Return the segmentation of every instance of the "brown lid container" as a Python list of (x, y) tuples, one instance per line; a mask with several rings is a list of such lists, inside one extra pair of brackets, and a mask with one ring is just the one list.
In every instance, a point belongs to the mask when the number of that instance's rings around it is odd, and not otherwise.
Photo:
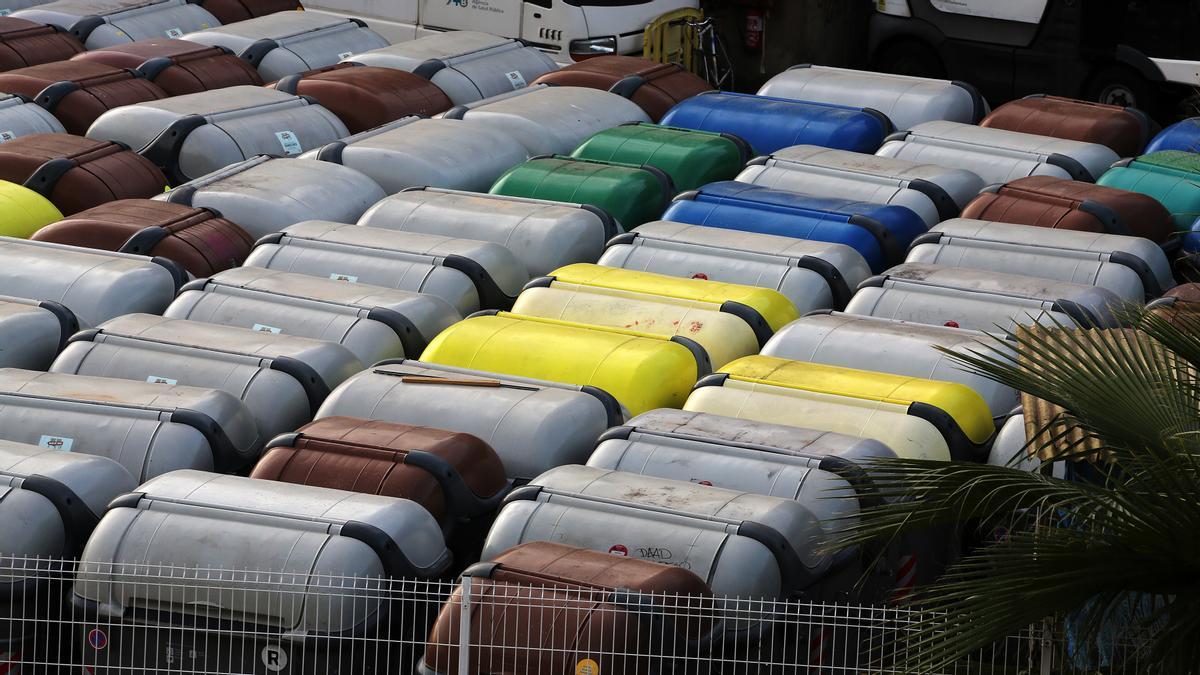
[(14, 17), (4, 16), (0, 20), (0, 71), (8, 71), (25, 67), (69, 59), (75, 54), (85, 51), (83, 45), (74, 37), (58, 28)]
[(427, 79), (406, 71), (396, 69), (370, 66), (347, 62), (290, 76), (268, 86), (294, 95), (311, 96), (341, 119), (352, 133), (358, 133), (409, 116), (417, 115), (429, 117), (449, 109), (453, 104), (443, 91)]
[(205, 9), (211, 13), (224, 25), (282, 11), (303, 10), (302, 4), (297, 0), (202, 0), (198, 3)]
[(620, 55), (606, 55), (588, 59), (542, 75), (534, 82), (567, 86), (577, 86), (612, 91), (628, 98), (644, 110), (655, 123), (672, 107), (680, 101), (713, 89), (706, 81), (674, 64), (664, 64), (637, 57)]
[(165, 98), (167, 93), (135, 71), (114, 68), (103, 64), (84, 61), (67, 60), (27, 67), (0, 73), (0, 91), (23, 95), (52, 113), (71, 134), (84, 135), (94, 120), (108, 110), (116, 107)]
[(262, 79), (254, 67), (225, 48), (203, 45), (179, 39), (153, 39), (138, 41), (90, 51), (75, 56), (72, 60), (96, 63), (119, 69), (138, 70), (170, 96), (175, 96), (241, 85), (262, 86)]
[(1144, 113), (1136, 109), (1053, 96), (1033, 96), (1002, 104), (980, 122), (980, 126), (1106, 145), (1123, 158), (1139, 155), (1149, 139), (1150, 121)]

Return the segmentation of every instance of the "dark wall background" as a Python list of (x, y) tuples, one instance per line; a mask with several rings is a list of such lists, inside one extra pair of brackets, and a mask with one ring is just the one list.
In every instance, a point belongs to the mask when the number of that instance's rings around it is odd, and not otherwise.
[[(703, 0), (702, 5), (706, 15), (714, 18), (735, 70), (736, 88), (741, 91), (753, 92), (772, 75), (798, 63), (814, 63), (833, 66), (864, 67), (867, 44), (867, 28), (873, 3), (868, 0)], [(765, 30), (762, 49), (755, 51), (747, 50), (744, 35), (747, 11), (754, 9), (763, 12)]]

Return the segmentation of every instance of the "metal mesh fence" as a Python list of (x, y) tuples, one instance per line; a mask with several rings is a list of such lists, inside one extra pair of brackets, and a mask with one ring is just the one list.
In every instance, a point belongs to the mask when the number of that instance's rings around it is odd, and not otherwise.
[[(366, 673), (599, 675), (673, 673), (752, 675), (764, 674), (909, 673), (898, 666), (916, 648), (906, 640), (924, 615), (915, 610), (844, 604), (723, 598), (506, 583), (483, 577), (465, 577), (460, 584), (447, 581), (347, 577), (314, 572), (288, 573), (146, 565), (105, 565), (46, 559), (0, 558), (0, 675), (39, 673), (355, 674)], [(1130, 645), (1075, 645), (1049, 620), (1000, 641), (943, 672), (959, 674), (1147, 673)]]

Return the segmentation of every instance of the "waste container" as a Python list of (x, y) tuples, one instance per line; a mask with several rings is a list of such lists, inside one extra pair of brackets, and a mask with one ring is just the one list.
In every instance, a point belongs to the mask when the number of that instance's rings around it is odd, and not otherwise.
[(162, 39), (156, 38), (137, 41), (85, 52), (75, 56), (72, 60), (103, 64), (115, 68), (137, 70), (163, 90), (169, 96), (178, 96), (242, 85), (262, 86), (263, 82), (256, 69), (225, 48), (203, 45), (180, 39)]
[(1168, 150), (1176, 150), (1192, 152), (1200, 152), (1200, 118), (1192, 117), (1175, 123), (1168, 126), (1158, 133), (1147, 145), (1144, 151), (1146, 154)]
[(141, 314), (132, 314), (112, 319), (95, 329), (77, 334), (53, 363), (49, 372), (218, 389), (240, 398), (255, 419), (261, 438), (266, 439), (295, 429), (311, 420), (331, 389), (364, 367), (350, 351), (336, 343), (282, 334)]
[(214, 16), (199, 5), (186, 0), (55, 0), (12, 13), (16, 17), (56, 26), (69, 32), (89, 50), (153, 38), (180, 38), (186, 33), (220, 26), (220, 22)]
[(706, 131), (730, 133), (747, 141), (757, 154), (768, 154), (788, 146), (807, 144), (867, 153), (875, 152), (892, 129), (890, 121), (880, 112), (870, 109), (729, 92), (707, 92), (687, 99), (675, 105), (661, 119), (661, 124)]
[(693, 96), (713, 90), (712, 86), (702, 78), (673, 63), (660, 63), (639, 57), (616, 54), (607, 54), (585, 59), (547, 73), (538, 78), (533, 84), (550, 84), (560, 86), (586, 87), (614, 92), (628, 98), (644, 110), (651, 120), (657, 122), (676, 104)]
[(19, 238), (27, 238), (45, 226), (62, 218), (62, 215), (54, 204), (38, 193), (17, 183), (0, 180), (0, 236)]
[(1176, 286), (1168, 291), (1161, 297), (1147, 304), (1147, 309), (1153, 314), (1185, 330), (1193, 330), (1200, 313), (1200, 284), (1194, 283), (1185, 283)]
[(583, 87), (537, 85), (518, 89), (475, 102), (454, 107), (440, 117), (447, 119), (456, 119), (499, 131), (519, 141), (531, 156), (554, 154), (568, 154), (592, 135), (628, 122), (644, 122), (650, 120), (638, 106), (616, 94)]
[(304, 10), (299, 0), (200, 0), (199, 4), (205, 9), (217, 17), (221, 24), (229, 24), (283, 11), (293, 11)]
[(193, 276), (204, 277), (241, 265), (254, 243), (249, 234), (235, 223), (218, 216), (211, 210), (146, 199), (124, 199), (106, 203), (80, 212), (42, 228), (30, 237), (34, 240), (156, 257), (166, 258), (177, 263)]
[(732, 360), (758, 352), (761, 345), (754, 329), (742, 317), (718, 309), (715, 304), (662, 297), (658, 295), (556, 282), (547, 287), (531, 287), (523, 291), (514, 303), (513, 314), (549, 319), (602, 328), (620, 329), (631, 328), (640, 332), (669, 337), (680, 336), (696, 342), (708, 356), (713, 367), (718, 367)]
[(72, 335), (78, 331), (78, 321), (72, 312), (64, 306), (56, 302), (32, 300), (10, 296), (0, 296), (0, 343), (5, 346), (0, 352), (0, 367), (39, 370), (47, 368)]
[[(688, 641), (698, 641), (713, 621), (703, 614), (714, 607), (708, 587), (698, 576), (679, 567), (548, 542), (530, 542), (502, 552), (492, 560), (474, 565), (464, 572), (471, 585), (464, 617), (463, 587), (456, 588), (441, 610), (431, 630), (417, 675), (461, 674), (460, 659), (465, 658), (470, 667), (517, 673), (569, 673), (581, 666), (596, 664), (593, 672), (644, 673), (679, 665), (687, 655), (703, 653), (700, 644), (691, 649)], [(464, 623), (472, 637), (467, 655), (459, 652)]]
[(69, 586), (70, 566), (60, 561), (75, 558), (111, 499), (133, 488), (137, 484), (124, 468), (107, 458), (54, 451), (47, 448), (0, 440), (0, 518), (0, 555), (5, 556), (5, 578), (0, 587), (0, 651), (15, 662), (32, 664), (20, 672), (41, 672), (36, 663), (60, 663), (68, 660), (59, 641), (63, 638), (65, 600)]
[(463, 369), (412, 360), (380, 363), (346, 381), (331, 393), (316, 417), (351, 416), (430, 426), (469, 433), (492, 445), (501, 458), (508, 476), (521, 484), (552, 467), (585, 461), (600, 435), (608, 428), (624, 423), (626, 413), (612, 395), (593, 386), (579, 386)]
[(255, 238), (267, 236), (294, 224), (314, 218), (347, 223), (355, 222), (370, 206), (387, 195), (370, 177), (355, 170), (330, 163), (290, 158), (284, 159), (260, 155), (175, 187), (157, 198), (174, 204), (210, 209), (237, 223)]
[(0, 94), (0, 125), (3, 129), (0, 133), (0, 139), (6, 141), (21, 136), (48, 133), (62, 133), (66, 131), (57, 119), (43, 108), (21, 95), (9, 94)]
[(1175, 285), (1168, 260), (1162, 249), (1148, 239), (969, 219), (952, 219), (943, 223), (915, 241), (906, 261), (994, 271), (1096, 286), (1107, 289), (1124, 300), (1140, 303), (1158, 296)]
[(434, 295), (408, 292), (363, 284), (351, 284), (312, 276), (253, 267), (239, 267), (185, 285), (176, 299), (163, 313), (165, 317), (203, 322), (299, 336), (338, 343), (350, 350), (364, 364), (372, 364), (385, 359), (419, 355), (431, 338), (462, 317), (447, 301)]
[(285, 93), (313, 98), (336, 115), (346, 126), (350, 133), (358, 133), (410, 116), (429, 117), (449, 109), (452, 104), (444, 92), (427, 80), (411, 73), (387, 68), (364, 66), (355, 62), (343, 62), (334, 65), (288, 76), (268, 86)]
[(307, 221), (290, 226), (282, 232), (260, 240), (245, 265), (283, 271), (293, 271), (342, 281), (357, 282), (437, 295), (448, 301), (465, 315), (479, 308), (507, 308), (528, 280), (523, 264), (506, 248), (496, 243), (320, 221)]
[(754, 286), (776, 290), (788, 298), (801, 314), (814, 309), (844, 307), (857, 285), (871, 275), (862, 255), (846, 245), (665, 221), (654, 221), (613, 239), (599, 261), (600, 265), (674, 276)]
[(1008, 102), (995, 109), (980, 122), (980, 126), (1048, 136), (1103, 145), (1110, 148), (1121, 157), (1132, 157), (1140, 154), (1148, 141), (1153, 123), (1145, 113), (1135, 108), (1039, 94)]
[(252, 415), (236, 397), (219, 390), (14, 369), (0, 369), (0, 438), (55, 450), (106, 457), (120, 463), (138, 482), (164, 473), (185, 468), (231, 472), (241, 469), (256, 458), (265, 439), (259, 439)]
[(497, 372), (538, 379), (599, 388), (613, 396), (634, 415), (653, 408), (680, 406), (694, 383), (712, 370), (708, 355), (696, 341), (680, 336), (669, 337), (625, 329), (612, 329), (506, 313), (476, 315), (452, 326), (432, 340), (421, 357), (422, 361), (459, 368)]
[(1003, 361), (1011, 360), (1014, 353), (1009, 344), (982, 331), (834, 312), (815, 312), (790, 323), (773, 336), (760, 353), (765, 356), (959, 383), (972, 389), (984, 399), (994, 417), (1002, 417), (1017, 404), (1018, 393), (1010, 386), (995, 381), (970, 369), (942, 350), (965, 356), (981, 356)]
[[(747, 206), (767, 212), (803, 216), (802, 221), (786, 218), (781, 221), (766, 215), (747, 226), (739, 215), (729, 220), (735, 224), (732, 228), (804, 238), (815, 238), (836, 243), (850, 243), (867, 257), (874, 270), (880, 262), (880, 254), (887, 261), (899, 261), (910, 242), (928, 229), (917, 213), (904, 207), (876, 204), (845, 199), (826, 198), (732, 181), (725, 181), (704, 186), (694, 194), (686, 193), (677, 198), (678, 202), (692, 201), (702, 203), (707, 207), (680, 206), (665, 213), (663, 219), (676, 220), (675, 213), (687, 214), (689, 218), (682, 221), (694, 224), (708, 224), (696, 221), (714, 206)], [(827, 222), (847, 223), (868, 231), (878, 245), (875, 251), (838, 227), (833, 233), (822, 232), (820, 237), (810, 236), (809, 229)], [(725, 222), (723, 214), (715, 213), (720, 222)]]
[(103, 64), (69, 60), (32, 66), (0, 73), (0, 91), (24, 97), (40, 106), (53, 115), (70, 134), (83, 135), (94, 120), (107, 110), (120, 106), (165, 98), (168, 94), (140, 72), (109, 67)]
[(114, 317), (137, 312), (158, 313), (167, 307), (187, 278), (186, 272), (174, 262), (165, 259), (97, 250), (73, 246), (0, 237), (0, 268), (6, 271), (0, 278), (0, 294), (60, 303), (77, 316), (80, 326), (85, 328), (97, 325)]
[(444, 91), (457, 106), (523, 88), (543, 74), (554, 70), (558, 67), (548, 55), (521, 40), (481, 32), (460, 30), (434, 33), (417, 39), (357, 52), (347, 59), (368, 65), (398, 69), (414, 73), (428, 79)]
[(550, 470), (509, 495), (485, 543), (483, 558), (487, 560), (514, 546), (533, 541), (550, 541), (610, 554), (672, 564), (691, 571), (707, 583), (717, 596), (782, 599), (819, 583), (830, 566), (829, 556), (818, 551), (824, 535), (814, 513), (796, 501), (677, 481), (580, 466), (566, 466)]
[(0, 17), (0, 72), (36, 65), (69, 59), (73, 55), (84, 51), (83, 45), (73, 36), (58, 27), (9, 16)]
[(596, 261), (604, 249), (605, 243), (619, 232), (617, 224), (608, 213), (592, 205), (505, 196), (424, 187), (407, 189), (380, 201), (370, 208), (357, 223), (362, 226), (466, 238), (497, 243), (509, 248), (524, 264), (529, 276), (536, 277), (571, 263)]
[(936, 164), (968, 170), (978, 175), (987, 183), (1002, 183), (1032, 175), (1047, 175), (1094, 183), (1120, 157), (1110, 149), (1100, 144), (1053, 138), (1046, 136), (950, 122), (937, 121), (924, 123), (890, 136), (877, 153), (882, 156)]
[(21, 184), (47, 198), (65, 217), (114, 200), (130, 198), (149, 198), (161, 193), (166, 185), (165, 177), (153, 163), (117, 143), (89, 139), (67, 134), (36, 134), (17, 138), (0, 144), (0, 179)]
[(962, 217), (1072, 230), (1144, 237), (1162, 245), (1173, 232), (1175, 226), (1170, 212), (1152, 196), (1117, 188), (1045, 176), (1032, 176), (990, 188), (979, 194), (963, 211)]
[(983, 398), (964, 384), (784, 359), (770, 356), (750, 356), (734, 362), (697, 384), (684, 409), (808, 427), (878, 439), (902, 457), (939, 460), (982, 461), (986, 456), (986, 445), (995, 430), (991, 414)]
[(683, 191), (696, 189), (707, 183), (733, 179), (750, 158), (750, 148), (744, 141), (731, 135), (676, 128), (644, 123), (620, 125), (592, 135), (571, 153), (571, 157), (640, 165), (650, 165), (659, 168), (671, 178), (676, 189)]
[(1014, 329), (1017, 325), (1037, 323), (1052, 326), (1055, 322), (1067, 326), (1094, 327), (1112, 327), (1118, 324), (1111, 311), (1122, 302), (1114, 293), (1098, 287), (995, 272), (917, 263), (905, 263), (865, 282), (845, 309), (847, 313), (883, 317), (936, 325), (956, 324), (962, 328), (986, 331)]
[(177, 96), (159, 101), (125, 106), (103, 113), (88, 129), (88, 138), (118, 142), (135, 149), (162, 169), (173, 185), (183, 183), (261, 154), (296, 155), (349, 135), (349, 131), (335, 115), (309, 98), (255, 86), (236, 86), (213, 91)]
[(551, 286), (569, 284), (584, 287), (657, 296), (664, 302), (700, 303), (715, 311), (730, 313), (741, 318), (751, 327), (763, 343), (772, 332), (799, 316), (795, 308), (785, 296), (771, 289), (697, 278), (690, 279), (591, 264), (580, 263), (554, 270), (549, 276), (533, 281), (530, 286)]
[(621, 227), (627, 230), (659, 217), (675, 194), (675, 189), (668, 175), (656, 167), (648, 165), (631, 165), (558, 156), (536, 158), (513, 167), (497, 179), (490, 189), (491, 194), (583, 203), (598, 207), (611, 215)]
[(390, 195), (408, 188), (425, 186), (483, 192), (508, 169), (526, 160), (529, 154), (523, 145), (503, 131), (456, 120), (408, 117), (328, 144), (303, 156), (309, 159), (317, 159), (353, 168), (372, 178)]
[[(180, 471), (152, 480), (117, 501), (101, 521), (85, 548), (71, 601), (83, 618), (75, 634), (86, 654), (85, 664), (96, 672), (165, 671), (181, 667), (205, 671), (324, 673), (404, 672), (416, 662), (416, 654), (391, 641), (410, 633), (422, 609), (421, 594), (389, 580), (437, 578), (448, 567), (451, 558), (434, 518), (416, 503), (408, 500), (194, 471)], [(217, 619), (229, 622), (227, 630), (196, 630)], [(221, 581), (188, 570), (221, 570)], [(96, 639), (104, 639), (105, 649), (94, 648)], [(169, 641), (171, 648), (146, 649)], [(159, 611), (169, 602), (173, 612)]]
[(1101, 186), (1134, 191), (1156, 199), (1172, 214), (1176, 231), (1188, 231), (1200, 211), (1200, 163), (1196, 163), (1191, 156), (1196, 153), (1171, 150), (1166, 150), (1144, 155), (1132, 160), (1126, 160), (1108, 170), (1098, 182)]
[(264, 81), (273, 82), (286, 76), (332, 65), (354, 54), (389, 45), (387, 40), (367, 27), (362, 19), (315, 12), (282, 11), (243, 20), (227, 25), (177, 36), (194, 42), (228, 48), (255, 67)]
[(886, 115), (898, 130), (909, 129), (924, 122), (942, 120), (971, 124), (977, 123), (989, 112), (988, 104), (972, 85), (962, 82), (847, 69), (808, 64), (791, 67), (768, 80), (757, 92), (762, 95), (842, 105), (865, 105)]
[(333, 416), (321, 419), (272, 440), (250, 474), (254, 478), (408, 499), (420, 504), (437, 520), (448, 535), (458, 526), (486, 517), (496, 510), (509, 488), (500, 458), (487, 443), (470, 434), (385, 421)]

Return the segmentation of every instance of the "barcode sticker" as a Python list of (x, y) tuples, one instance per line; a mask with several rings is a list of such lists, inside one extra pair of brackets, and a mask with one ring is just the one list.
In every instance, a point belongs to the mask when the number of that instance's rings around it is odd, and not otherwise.
[(259, 332), (264, 332), (268, 333), (277, 334), (281, 333), (281, 328), (257, 323), (253, 325), (253, 330)]
[(526, 81), (519, 71), (506, 72), (506, 76), (510, 82), (511, 85), (514, 90), (523, 88), (527, 86), (527, 82)]
[(277, 132), (275, 134), (283, 149), (286, 155), (300, 154), (302, 151), (302, 147), (298, 139), (292, 131), (286, 130)]
[(168, 28), (165, 32), (166, 36), (173, 39), (183, 38), (184, 32), (179, 28)]
[(157, 384), (176, 385), (178, 380), (159, 376), (150, 375), (146, 379), (146, 383)]
[(342, 281), (352, 283), (356, 283), (359, 277), (352, 275), (347, 275), (334, 273), (329, 275), (329, 278), (336, 281)]
[(71, 451), (74, 439), (67, 437), (44, 435), (40, 437), (38, 444), (40, 447), (67, 452)]

